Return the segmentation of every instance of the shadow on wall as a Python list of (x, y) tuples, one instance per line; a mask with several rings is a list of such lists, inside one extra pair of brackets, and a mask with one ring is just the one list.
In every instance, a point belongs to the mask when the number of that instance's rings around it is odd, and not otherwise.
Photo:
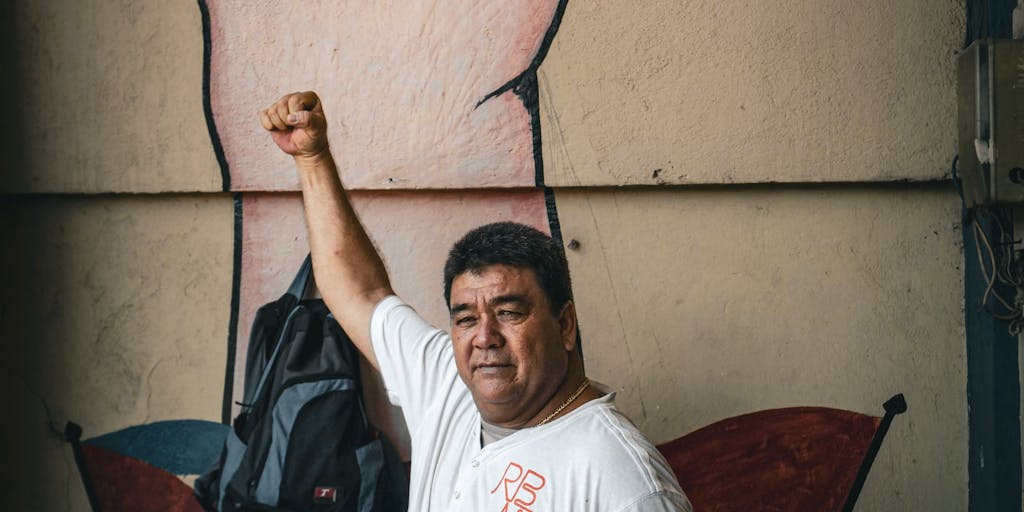
[(6, 113), (4, 123), (0, 124), (0, 152), (3, 156), (4, 163), (0, 168), (0, 191), (14, 189), (12, 185), (27, 178), (18, 172), (24, 169), (24, 153), (20, 127), (26, 122), (28, 113), (23, 111), (23, 102), (14, 100), (24, 88), (20, 78), (19, 27), (15, 26), (17, 2), (4, 2), (0, 7), (0, 68), (4, 71), (4, 78), (0, 82), (0, 97), (12, 99), (13, 108)]

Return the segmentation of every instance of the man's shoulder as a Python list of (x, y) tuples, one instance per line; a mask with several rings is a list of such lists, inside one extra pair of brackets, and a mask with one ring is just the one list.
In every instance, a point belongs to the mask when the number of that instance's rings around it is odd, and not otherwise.
[(601, 465), (607, 481), (620, 481), (638, 491), (645, 490), (653, 495), (666, 494), (684, 496), (671, 468), (651, 440), (623, 413), (609, 400), (595, 404), (585, 416), (584, 423), (586, 428), (582, 429), (591, 432), (582, 448), (594, 453), (594, 463)]
[(370, 337), (381, 375), (391, 403), (402, 407), (404, 416), (411, 430), (428, 416), (429, 411), (439, 402), (462, 396), (465, 391), (465, 385), (458, 376), (448, 333), (431, 325), (412, 308), (396, 296), (389, 296), (378, 302), (370, 321)]
[(663, 479), (671, 475), (671, 471), (658, 450), (647, 436), (643, 434), (629, 418), (616, 408), (612, 396), (605, 396), (585, 405), (564, 418), (550, 441), (574, 449), (580, 457), (604, 468), (617, 477), (644, 477), (653, 491), (663, 488)]
[(619, 456), (638, 453), (658, 452), (653, 444), (626, 415), (621, 412), (615, 405), (611, 396), (600, 398), (578, 411), (577, 417), (570, 416), (565, 418), (568, 433), (575, 432), (583, 435), (579, 442), (595, 443), (603, 449), (598, 451), (613, 450), (610, 455)]

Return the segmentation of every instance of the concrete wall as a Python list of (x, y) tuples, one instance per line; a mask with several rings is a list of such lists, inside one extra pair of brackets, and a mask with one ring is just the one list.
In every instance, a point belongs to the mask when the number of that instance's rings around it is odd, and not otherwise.
[(590, 6), (573, 5), (540, 74), (546, 107), (544, 144), (547, 182), (559, 186), (589, 185), (796, 182), (842, 182), (939, 179), (945, 176), (953, 153), (954, 93), (951, 62), (963, 39), (964, 6), (956, 1), (887, 3), (877, 1), (693, 2), (611, 0)]
[(88, 438), (130, 426), (171, 419), (192, 418), (216, 419), (220, 412), (231, 287), (231, 201), (219, 196), (49, 196), (5, 199), (0, 207), (0, 224), (10, 237), (4, 257), (2, 308), (4, 374), (21, 403), (14, 419), (5, 420), (4, 447), (19, 454), (4, 465), (19, 486), (4, 490), (4, 510), (89, 510), (71, 452), (61, 437), (67, 420), (82, 424)]
[[(954, 151), (952, 65), (964, 29), (961, 1), (857, 2), (568, 1), (559, 25), (557, 0), (486, 2), (471, 0), (370, 6), (355, 2), (209, 2), (209, 95), (204, 96), (203, 19), (194, 1), (69, 2), (13, 2), (15, 88), (25, 129), (13, 133), (23, 159), (0, 180), (2, 225), (13, 241), (3, 255), (4, 378), (18, 393), (20, 420), (5, 435), (4, 449), (26, 462), (16, 491), (0, 493), (10, 509), (88, 509), (72, 460), (58, 433), (68, 419), (81, 423), (89, 436), (162, 419), (220, 419), (233, 291), (239, 295), (239, 354), (255, 307), (281, 294), (306, 248), (293, 172), (258, 129), (255, 110), (291, 89), (321, 90), (345, 180), (393, 274), (397, 289), (432, 320), (444, 322), (439, 266), (446, 246), (470, 225), (509, 217), (547, 229), (552, 222), (540, 184), (552, 187), (562, 238), (580, 243), (570, 252), (588, 367), (592, 376), (620, 390), (620, 405), (656, 441), (668, 440), (719, 419), (770, 407), (822, 405), (881, 415), (881, 403), (896, 391), (906, 393), (910, 411), (897, 419), (860, 498), (864, 510), (963, 510), (966, 505), (966, 420), (959, 201), (942, 179)], [(500, 87), (523, 76), (542, 57), (534, 99)], [(242, 265), (233, 265), (236, 199), (222, 189), (240, 192)], [(558, 29), (546, 57), (544, 40)]]
[(96, 193), (117, 192), (219, 191), (220, 174), (206, 130), (202, 100), (203, 42), (199, 11), (193, 1), (81, 1), (46, 0), (37, 2), (17, 1), (11, 5), (17, 55), (13, 79), (21, 84), (17, 98), (25, 123), (17, 130), (26, 172), (9, 173), (0, 183), (0, 192)]
[(580, 249), (568, 253), (573, 268), (589, 372), (619, 387), (625, 411), (655, 440), (671, 439), (722, 418), (761, 409), (816, 404), (881, 415), (880, 404), (898, 390), (908, 397), (910, 412), (897, 418), (870, 476), (858, 507), (868, 510), (963, 510), (966, 505), (966, 408), (960, 277), (958, 204), (945, 188), (863, 187), (784, 189), (749, 187), (660, 191), (572, 191), (558, 195), (564, 237), (578, 240)]

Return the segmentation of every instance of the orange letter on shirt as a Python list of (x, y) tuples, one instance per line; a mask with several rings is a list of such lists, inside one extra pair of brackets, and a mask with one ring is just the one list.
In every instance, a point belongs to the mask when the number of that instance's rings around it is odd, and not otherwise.
[(546, 481), (544, 477), (532, 470), (528, 470), (514, 496), (516, 506), (523, 510), (529, 511), (527, 507), (531, 505), (536, 501), (537, 495), (536, 491), (544, 487)]
[[(511, 484), (515, 484), (522, 477), (523, 471), (522, 467), (514, 462), (510, 462), (508, 466), (507, 466), (501, 479), (496, 486), (489, 494), (494, 494), (504, 483), (504, 493), (506, 502), (511, 502), (515, 495), (509, 492), (509, 491), (512, 486)], [(514, 476), (509, 475), (514, 469)]]

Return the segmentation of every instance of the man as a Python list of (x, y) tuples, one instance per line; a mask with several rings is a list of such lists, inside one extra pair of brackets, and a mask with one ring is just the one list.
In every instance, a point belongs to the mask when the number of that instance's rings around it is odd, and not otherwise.
[(316, 280), (326, 304), (369, 362), (380, 370), (392, 401), (401, 406), (412, 438), (411, 511), (667, 511), (690, 510), (690, 506), (660, 454), (613, 405), (612, 396), (587, 379), (576, 337), (576, 317), (565, 254), (553, 240), (532, 228), (512, 223), (489, 225), (470, 232), (453, 247), (445, 267), (445, 293), (451, 314), (451, 335), (430, 326), (393, 294), (384, 265), (347, 201), (327, 142), (326, 121), (320, 99), (312, 92), (288, 94), (258, 115), (280, 149), (294, 157), (300, 179)]

